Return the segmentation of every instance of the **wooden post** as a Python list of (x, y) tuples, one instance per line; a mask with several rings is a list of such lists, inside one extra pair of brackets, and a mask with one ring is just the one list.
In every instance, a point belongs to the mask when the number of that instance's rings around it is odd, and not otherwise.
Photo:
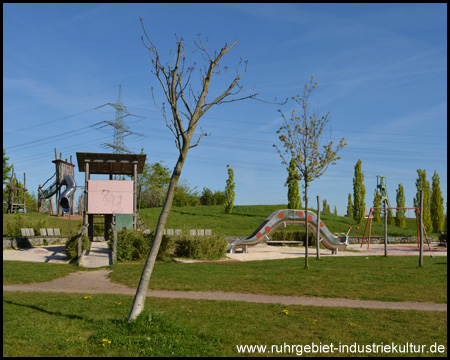
[(387, 205), (387, 201), (388, 200), (384, 199), (384, 256), (387, 257), (387, 244), (388, 240), (387, 231), (387, 220), (388, 214)]
[(88, 213), (87, 209), (88, 199), (88, 181), (90, 176), (89, 171), (89, 162), (85, 162), (85, 187), (84, 210), (84, 225), (87, 226), (88, 222)]
[(56, 148), (54, 148), (55, 154), (55, 160), (57, 160), (57, 152)]
[(26, 173), (24, 173), (24, 177), (23, 192), (23, 201), (24, 209), (24, 213), (26, 213), (26, 194), (25, 196), (26, 190)]
[(114, 265), (117, 259), (117, 237), (116, 220), (115, 214), (113, 214), (113, 225), (112, 223), (113, 229), (113, 235), (114, 239), (113, 248), (113, 265)]
[(134, 161), (133, 164), (133, 229), (136, 230), (137, 230), (136, 212), (137, 210), (137, 193), (136, 189), (137, 175), (137, 161)]
[(47, 200), (49, 200), (49, 207), (50, 215), (54, 215), (53, 205), (52, 202), (52, 198), (54, 197), (51, 197)]
[(317, 196), (317, 228), (316, 241), (316, 245), (317, 259), (320, 260), (320, 246), (319, 248), (320, 242), (320, 198), (321, 197)]
[(78, 255), (79, 259), (81, 257), (82, 249), (82, 233), (81, 231), (78, 235)]
[(421, 190), (420, 193), (420, 210), (419, 225), (420, 229), (419, 244), (419, 267), (422, 267), (423, 263), (423, 190)]

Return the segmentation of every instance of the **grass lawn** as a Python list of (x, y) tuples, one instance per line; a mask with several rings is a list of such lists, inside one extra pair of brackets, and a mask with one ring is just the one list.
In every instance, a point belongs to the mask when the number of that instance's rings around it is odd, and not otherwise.
[(24, 284), (38, 282), (46, 282), (69, 275), (70, 273), (82, 270), (85, 271), (94, 271), (99, 269), (93, 269), (81, 268), (75, 265), (48, 263), (40, 263), (16, 261), (3, 261), (3, 285), (16, 284)]
[[(246, 293), (278, 295), (302, 295), (334, 298), (338, 297), (354, 299), (389, 301), (409, 301), (447, 303), (447, 257), (425, 258), (423, 267), (419, 269), (417, 257), (396, 257), (371, 256), (367, 257), (327, 257), (320, 260), (310, 258), (310, 270), (303, 270), (303, 259), (289, 259), (246, 262), (204, 263), (156, 263), (150, 283), (150, 289), (197, 291), (232, 291)], [(3, 261), (3, 284), (49, 281), (81, 269), (72, 265)], [(136, 288), (144, 265), (118, 265), (109, 267), (112, 271), (109, 275), (112, 281)], [(82, 269), (87, 271), (96, 269)]]
[[(283, 349), (284, 344), (293, 345), (329, 344), (340, 345), (405, 344), (426, 345), (424, 351), (429, 351), (431, 345), (438, 344), (447, 347), (447, 326), (446, 313), (436, 312), (401, 311), (364, 309), (327, 308), (217, 301), (151, 298), (147, 300), (146, 310), (136, 322), (130, 325), (126, 321), (133, 300), (133, 296), (107, 295), (93, 295), (89, 299), (80, 294), (28, 293), (3, 292), (3, 356), (214, 356), (285, 355), (296, 356), (295, 352), (289, 353), (286, 347), (284, 353), (270, 353), (271, 345), (279, 345), (278, 350)], [(267, 353), (239, 354), (236, 345), (267, 345)], [(336, 350), (333, 354), (315, 354), (315, 356), (400, 356), (403, 354), (354, 354), (340, 353)], [(429, 356), (434, 354), (409, 354), (403, 356), (419, 355)], [(446, 356), (446, 351), (437, 355)]]
[[(150, 289), (205, 291), (230, 291), (259, 294), (334, 297), (368, 300), (393, 301), (417, 301), (443, 303), (447, 303), (447, 257), (426, 258), (422, 268), (418, 268), (418, 259), (414, 257), (371, 257), (327, 257), (320, 260), (310, 258), (310, 270), (303, 270), (303, 258), (244, 262), (210, 263), (156, 263), (150, 283)], [(138, 285), (143, 265), (119, 265), (111, 267), (113, 272), (109, 275), (112, 281), (134, 287)]]

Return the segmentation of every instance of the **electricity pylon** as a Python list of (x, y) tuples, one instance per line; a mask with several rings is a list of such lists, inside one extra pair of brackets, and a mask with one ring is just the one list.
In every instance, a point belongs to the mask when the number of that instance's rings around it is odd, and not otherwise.
[[(112, 148), (114, 153), (120, 154), (123, 153), (130, 153), (132, 152), (125, 147), (123, 138), (125, 132), (131, 134), (133, 133), (127, 126), (124, 122), (124, 117), (131, 115), (123, 104), (122, 99), (122, 94), (121, 85), (119, 85), (119, 93), (117, 103), (107, 103), (111, 106), (116, 109), (115, 122), (107, 121), (104, 122), (113, 127), (114, 127), (114, 140), (113, 144), (109, 143), (104, 143), (104, 145)], [(117, 175), (114, 175), (114, 178), (117, 179)]]
[(123, 118), (126, 116), (131, 115), (123, 104), (122, 99), (122, 92), (120, 84), (118, 99), (117, 103), (107, 103), (111, 106), (116, 109), (115, 122), (105, 121), (105, 123), (114, 127), (114, 140), (113, 144), (109, 143), (104, 143), (113, 149), (113, 153), (131, 153), (124, 145), (123, 136), (124, 138), (124, 132), (133, 133), (129, 129), (124, 122)]

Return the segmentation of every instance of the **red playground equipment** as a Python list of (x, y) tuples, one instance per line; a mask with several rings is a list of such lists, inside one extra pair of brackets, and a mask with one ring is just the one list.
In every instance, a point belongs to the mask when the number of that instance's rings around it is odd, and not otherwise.
[[(367, 228), (367, 225), (370, 224), (369, 226), (368, 245), (368, 251), (370, 247), (371, 228), (373, 215), (372, 214), (374, 209), (384, 209), (384, 207), (371, 207), (369, 213), (366, 224), (363, 236), (361, 243), (361, 248), (363, 245), (365, 236)], [(386, 209), (412, 209), (416, 210), (417, 234), (417, 239), (418, 247), (420, 246), (419, 241), (420, 234), (419, 233), (420, 229), (419, 228), (419, 212), (420, 210), (416, 207), (389, 207)], [(425, 226), (422, 225), (425, 236), (428, 246), (429, 250), (431, 250), (430, 243), (428, 237), (426, 233)]]

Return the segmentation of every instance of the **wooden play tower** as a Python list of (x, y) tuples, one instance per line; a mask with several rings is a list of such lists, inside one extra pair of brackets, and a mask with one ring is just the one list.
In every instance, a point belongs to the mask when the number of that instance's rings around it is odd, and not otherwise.
[[(42, 201), (45, 199), (49, 200), (50, 209), (50, 214), (58, 216), (62, 215), (63, 213), (60, 203), (62, 186), (70, 186), (72, 180), (74, 183), (74, 170), (75, 166), (72, 162), (72, 155), (70, 156), (70, 160), (62, 160), (62, 155), (60, 152), (60, 159), (57, 158), (57, 152), (55, 147), (55, 160), (51, 161), (55, 164), (55, 173), (43, 185), (39, 185), (38, 190), (38, 213), (43, 211)], [(70, 208), (66, 209), (73, 215), (74, 203), (74, 193), (71, 193), (70, 197), (71, 199), (70, 204)], [(53, 209), (52, 198), (54, 194), (56, 197), (56, 214)], [(55, 181), (44, 190), (44, 186), (55, 177)]]
[(14, 167), (12, 167), (12, 172), (7, 186), (8, 190), (7, 213), (17, 213), (21, 210), (26, 213), (26, 175), (24, 172), (24, 179), (23, 186), (19, 186), (20, 184), (18, 181), (14, 172)]
[[(118, 230), (122, 229), (123, 227), (136, 230), (137, 222), (137, 175), (142, 173), (146, 158), (145, 154), (94, 153), (93, 153), (76, 152), (79, 172), (85, 172), (84, 213), (84, 229), (87, 229), (87, 234), (93, 241), (94, 227), (94, 215), (100, 215), (104, 217), (104, 239), (108, 240), (108, 232), (113, 226)], [(109, 180), (94, 180), (89, 178), (94, 174), (109, 175)], [(114, 175), (126, 175), (131, 176), (131, 180), (113, 180)]]

